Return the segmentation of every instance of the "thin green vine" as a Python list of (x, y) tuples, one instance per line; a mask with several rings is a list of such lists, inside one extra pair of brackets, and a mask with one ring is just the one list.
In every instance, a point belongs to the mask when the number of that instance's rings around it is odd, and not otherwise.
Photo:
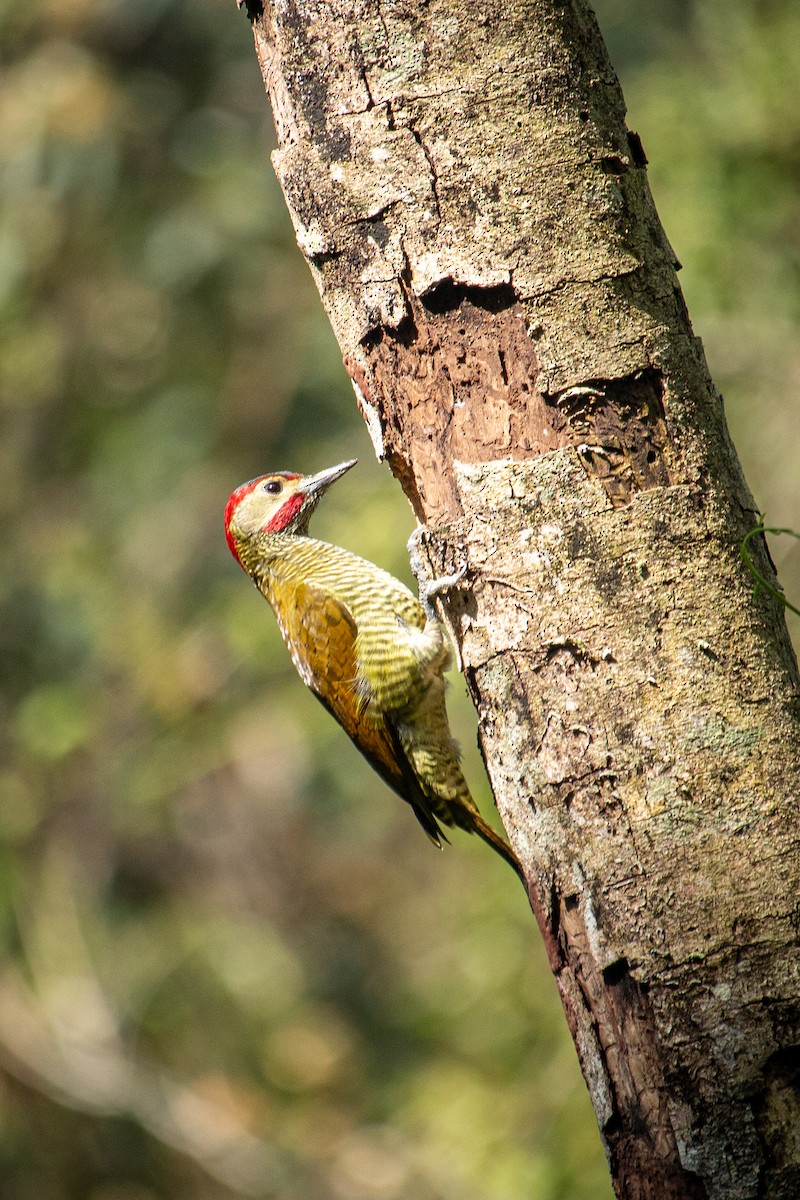
[(754, 598), (758, 597), (761, 588), (790, 611), (800, 616), (800, 609), (788, 601), (782, 591), (764, 577), (754, 563), (750, 553), (749, 546), (751, 539), (760, 534), (780, 535), (786, 534), (800, 540), (800, 533), (792, 529), (786, 528), (766, 527), (764, 523), (763, 514), (758, 524), (745, 536), (740, 551), (740, 557), (756, 580), (754, 591)]

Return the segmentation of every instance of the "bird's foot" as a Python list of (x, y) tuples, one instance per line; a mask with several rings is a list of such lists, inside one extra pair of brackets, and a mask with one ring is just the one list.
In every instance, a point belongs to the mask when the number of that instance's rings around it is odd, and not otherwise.
[(465, 576), (468, 570), (466, 560), (458, 570), (450, 574), (432, 578), (430, 556), (423, 552), (422, 545), (434, 539), (429, 527), (419, 525), (412, 533), (407, 544), (411, 568), (418, 582), (420, 601), (429, 617), (439, 619), (432, 603), (434, 598), (456, 587)]
[(434, 597), (452, 589), (464, 578), (467, 572), (467, 567), (465, 563), (457, 572), (430, 580), (420, 585), (420, 599), (428, 615), (435, 615), (432, 606), (432, 601)]

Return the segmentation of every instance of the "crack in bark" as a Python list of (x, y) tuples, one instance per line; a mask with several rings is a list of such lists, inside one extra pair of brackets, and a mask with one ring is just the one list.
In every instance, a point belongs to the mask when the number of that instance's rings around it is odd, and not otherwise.
[(430, 172), (431, 189), (434, 200), (435, 212), (437, 223), (440, 223), (442, 218), (442, 210), (438, 190), (438, 175), (433, 158), (419, 130), (410, 122), (407, 127), (413, 138), (420, 148), (428, 164)]

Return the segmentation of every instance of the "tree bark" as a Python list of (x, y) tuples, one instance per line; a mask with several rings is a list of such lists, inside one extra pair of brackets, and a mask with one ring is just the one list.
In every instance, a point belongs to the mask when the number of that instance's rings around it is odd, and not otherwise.
[(799, 713), (797, 669), (778, 605), (754, 594), (737, 551), (757, 518), (674, 273), (677, 264), (653, 209), (640, 139), (626, 128), (623, 100), (592, 13), (583, 1), (360, 0), (279, 1), (250, 11), (258, 56), (279, 131), (274, 166), (379, 456), (385, 456), (425, 525), (432, 570), (443, 574), (467, 562), (467, 578), (445, 601), (480, 718), (482, 751), (503, 822), (528, 874), (530, 899), (548, 949), (621, 1198), (794, 1199), (800, 1192), (800, 847), (797, 824)]

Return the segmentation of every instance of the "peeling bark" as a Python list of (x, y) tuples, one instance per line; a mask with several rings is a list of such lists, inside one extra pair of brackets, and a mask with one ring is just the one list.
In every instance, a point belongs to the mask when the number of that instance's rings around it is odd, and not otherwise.
[(441, 575), (466, 561), (467, 580), (445, 601), (480, 717), (482, 748), (499, 810), (521, 861), (607, 1148), (614, 1185), (624, 1199), (793, 1200), (800, 1192), (800, 838), (798, 831), (798, 676), (780, 610), (766, 597), (756, 603), (737, 551), (756, 514), (726, 432), (722, 406), (684, 308), (674, 258), (651, 203), (641, 142), (625, 125), (623, 100), (593, 17), (583, 0), (489, 0), (466, 9), (461, 0), (280, 3), (251, 11), (257, 51), (279, 131), (274, 162), (297, 233), (340, 344), (377, 452), (386, 457), (424, 523), (432, 569)]

